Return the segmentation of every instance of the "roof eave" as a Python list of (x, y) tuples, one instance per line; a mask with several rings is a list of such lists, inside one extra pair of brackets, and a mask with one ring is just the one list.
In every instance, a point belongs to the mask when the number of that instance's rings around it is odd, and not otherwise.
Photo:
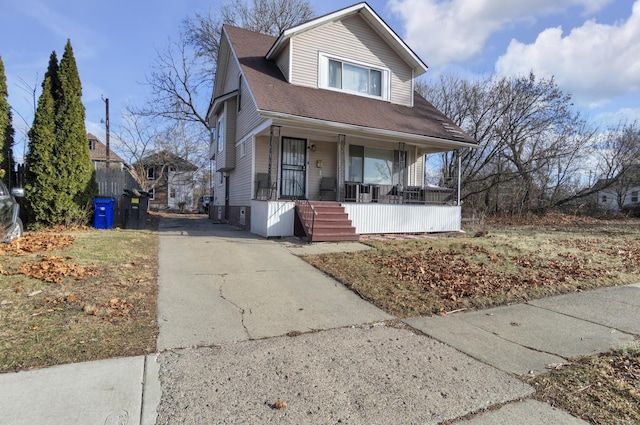
[(430, 136), (421, 135), (390, 130), (322, 120), (315, 118), (304, 117), (272, 111), (258, 110), (259, 115), (263, 118), (272, 120), (273, 125), (285, 125), (307, 127), (323, 130), (329, 129), (341, 134), (346, 134), (363, 137), (371, 137), (383, 140), (394, 141), (402, 140), (408, 143), (427, 147), (441, 147), (450, 150), (464, 148), (479, 148), (478, 144), (464, 141), (459, 141)]

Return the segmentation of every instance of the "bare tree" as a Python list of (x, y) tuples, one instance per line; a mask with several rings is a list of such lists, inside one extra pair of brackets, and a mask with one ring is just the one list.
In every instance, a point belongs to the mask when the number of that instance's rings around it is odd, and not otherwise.
[(524, 78), (487, 77), (472, 81), (455, 76), (445, 76), (431, 86), (421, 84), (418, 89), (442, 111), (478, 141), (480, 148), (443, 153), (441, 159), (444, 183), (452, 184), (457, 178), (457, 155), (461, 155), (463, 199), (472, 208), (492, 213), (521, 214), (553, 207), (576, 195), (580, 190), (579, 173), (584, 161), (591, 155), (594, 131), (588, 127), (580, 115), (572, 110), (571, 97), (560, 90), (552, 79), (537, 79), (532, 73)]
[(146, 81), (152, 90), (152, 99), (144, 110), (145, 114), (159, 116), (173, 120), (198, 122), (207, 128), (206, 113), (215, 76), (222, 25), (226, 23), (275, 36), (285, 29), (310, 19), (313, 15), (313, 11), (308, 0), (268, 0), (234, 1), (230, 0), (223, 4), (218, 12), (198, 13), (184, 20), (181, 33), (176, 40), (169, 40), (169, 46), (164, 50), (158, 52), (153, 70), (148, 76)]
[[(125, 113), (122, 118), (122, 123), (113, 129), (114, 136), (112, 140), (114, 145), (126, 158), (129, 164), (130, 170), (132, 175), (140, 187), (145, 191), (149, 191), (153, 189), (159, 180), (148, 180), (143, 159), (156, 152), (156, 144), (160, 136), (156, 124), (152, 118), (139, 113), (133, 106), (127, 105)], [(164, 173), (164, 167), (158, 171)]]

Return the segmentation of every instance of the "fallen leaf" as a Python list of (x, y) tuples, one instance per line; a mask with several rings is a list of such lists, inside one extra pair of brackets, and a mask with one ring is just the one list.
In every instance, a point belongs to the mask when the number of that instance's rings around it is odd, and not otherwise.
[(277, 399), (273, 404), (273, 408), (278, 409), (282, 409), (286, 407), (287, 407), (287, 402)]

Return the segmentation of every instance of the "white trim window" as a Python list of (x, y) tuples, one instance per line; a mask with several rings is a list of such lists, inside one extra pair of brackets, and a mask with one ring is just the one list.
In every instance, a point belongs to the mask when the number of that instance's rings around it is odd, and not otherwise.
[(224, 115), (218, 119), (217, 132), (217, 151), (219, 152), (223, 152), (225, 143), (224, 139), (225, 135), (224, 126)]
[(389, 100), (390, 95), (389, 78), (390, 72), (388, 69), (381, 67), (328, 55), (324, 53), (320, 53), (319, 58), (319, 68), (318, 85), (321, 88), (346, 92), (352, 94), (384, 100)]

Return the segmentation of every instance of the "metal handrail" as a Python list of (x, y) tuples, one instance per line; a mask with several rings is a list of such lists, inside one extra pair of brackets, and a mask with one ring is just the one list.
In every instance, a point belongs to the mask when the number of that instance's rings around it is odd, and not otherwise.
[[(314, 232), (315, 221), (315, 217), (317, 214), (316, 210), (307, 198), (300, 198), (294, 195), (293, 200), (299, 211), (299, 216), (305, 229), (309, 243), (313, 242), (312, 241), (312, 236)], [(297, 190), (296, 192), (300, 193), (304, 193), (304, 189), (303, 189), (300, 184), (297, 180), (289, 179), (285, 179), (288, 181), (292, 181)], [(311, 218), (311, 224), (309, 227), (308, 219), (309, 215)]]

